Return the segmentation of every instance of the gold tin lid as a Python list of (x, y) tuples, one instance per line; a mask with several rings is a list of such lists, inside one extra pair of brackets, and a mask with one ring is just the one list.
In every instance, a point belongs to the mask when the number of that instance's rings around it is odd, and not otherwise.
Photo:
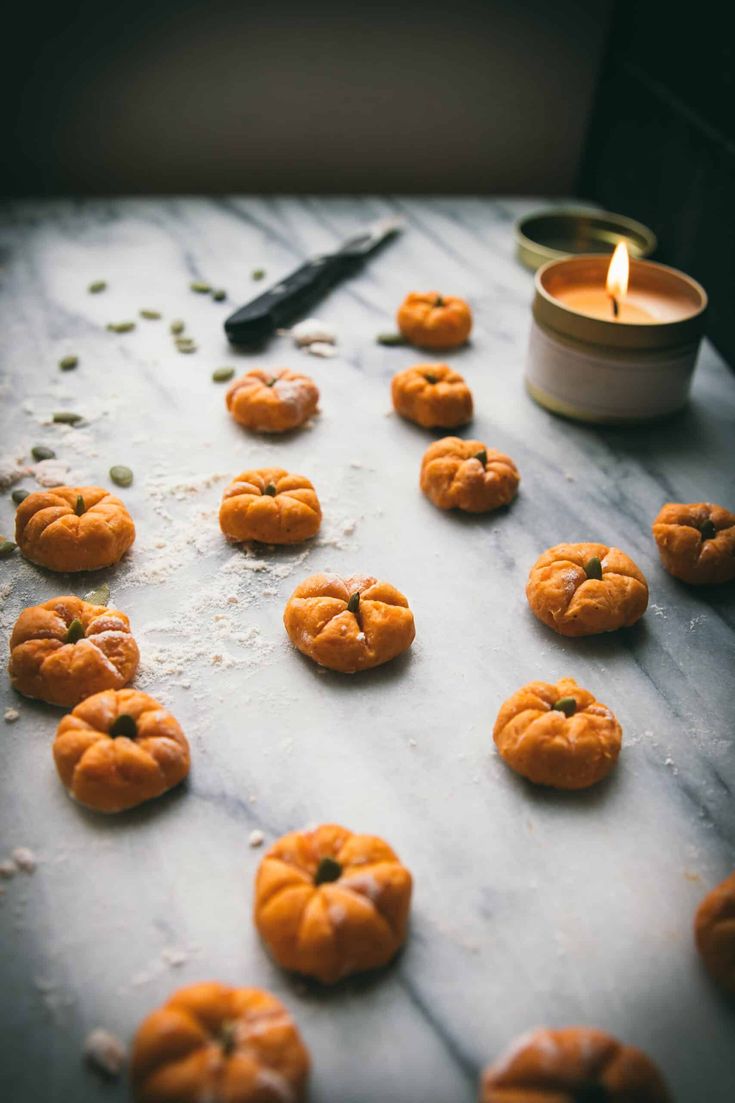
[(698, 341), (703, 333), (705, 315), (708, 303), (707, 294), (699, 283), (680, 271), (655, 262), (631, 259), (628, 295), (640, 295), (662, 303), (664, 317), (650, 322), (633, 323), (590, 316), (574, 309), (563, 302), (559, 296), (572, 287), (604, 287), (610, 259), (608, 255), (591, 254), (551, 261), (538, 270), (535, 277), (535, 295), (533, 305), (533, 315), (537, 322), (566, 338), (612, 349), (658, 349), (675, 347)]
[(534, 212), (517, 220), (514, 230), (518, 260), (533, 271), (551, 260), (574, 255), (590, 253), (598, 254), (611, 253), (620, 241), (625, 241), (631, 256), (642, 258), (653, 253), (657, 245), (656, 236), (650, 229), (635, 220), (610, 212), (581, 208), (550, 208)]

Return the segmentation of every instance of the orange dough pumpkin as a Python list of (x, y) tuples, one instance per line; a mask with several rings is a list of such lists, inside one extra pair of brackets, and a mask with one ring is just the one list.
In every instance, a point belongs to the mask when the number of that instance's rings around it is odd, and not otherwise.
[(666, 503), (653, 523), (652, 529), (663, 567), (675, 577), (689, 584), (718, 584), (735, 580), (735, 514), (717, 504), (709, 503)]
[(420, 348), (442, 350), (455, 348), (467, 342), (472, 326), (472, 314), (469, 306), (462, 298), (442, 295), (434, 290), (426, 293), (410, 292), (397, 311), (397, 323), (401, 333), (408, 342)]
[(43, 700), (51, 704), (71, 708), (85, 698), (106, 689), (120, 689), (131, 680), (137, 668), (139, 652), (126, 615), (118, 610), (88, 603), (75, 596), (63, 596), (25, 609), (18, 619), (11, 635), (9, 673), (14, 688), (26, 696)]
[(698, 950), (707, 969), (715, 981), (730, 993), (735, 994), (735, 871), (711, 891), (700, 903), (695, 919), (695, 939)]
[(561, 789), (578, 789), (587, 787), (599, 781), (609, 773), (617, 762), (622, 740), (622, 730), (614, 714), (569, 677), (556, 683), (532, 682), (521, 688), (502, 705), (494, 727), (493, 737), (499, 753), (508, 766), (532, 782)]
[(313, 380), (305, 374), (284, 369), (273, 372), (263, 369), (255, 369), (242, 376), (231, 384), (226, 394), (226, 406), (236, 421), (250, 429), (268, 433), (279, 433), (291, 430), (303, 424), (316, 412), (320, 393)]
[(310, 1058), (295, 1025), (283, 1004), (269, 992), (255, 988), (235, 988), (214, 982), (203, 982), (179, 989), (163, 1005), (148, 1016), (137, 1029), (132, 1049), (131, 1076), (136, 1103), (300, 1103), (304, 1098)]
[(117, 563), (135, 540), (134, 523), (121, 500), (97, 486), (73, 487), (62, 486), (29, 494), (19, 505), (16, 514), (16, 540), (24, 556), (33, 562), (51, 570), (65, 573), (99, 569)]
[(472, 395), (462, 376), (445, 363), (435, 364), (418, 364), (396, 374), (392, 381), (392, 399), (395, 410), (403, 417), (427, 428), (453, 428), (467, 423), (472, 418), (473, 408)]
[(473, 513), (487, 512), (508, 504), (515, 498), (521, 477), (512, 459), (503, 453), (486, 447), (482, 442), (446, 436), (430, 445), (423, 457), (420, 476), (420, 488), (438, 508), (446, 510), (457, 509)]
[(479, 1103), (611, 1103), (670, 1103), (671, 1097), (660, 1073), (651, 1060), (639, 1049), (622, 1043), (602, 1030), (579, 1026), (559, 1029), (537, 1029), (519, 1038), (504, 1055), (486, 1069), (482, 1077)]
[(280, 467), (243, 471), (225, 490), (219, 514), (220, 526), (224, 534), (234, 540), (241, 541), (255, 540), (270, 544), (296, 544), (314, 536), (321, 525), (321, 510), (319, 500), (312, 483), (303, 476), (289, 473)]
[(349, 975), (383, 966), (393, 958), (405, 940), (412, 887), (411, 875), (384, 841), (374, 836), (357, 835), (337, 825), (323, 825), (313, 830), (288, 834), (277, 841), (261, 861), (256, 880), (254, 918), (258, 931), (276, 960), (283, 968), (314, 977), (325, 984), (332, 984)]
[(139, 691), (124, 689), (100, 692), (78, 704), (59, 724), (53, 748), (55, 763), (62, 781), (72, 797), (81, 803), (98, 811), (111, 813), (123, 811), (162, 794), (183, 780), (190, 770), (189, 745), (176, 719), (153, 698)]
[(633, 625), (645, 612), (648, 602), (648, 587), (645, 577), (633, 561), (619, 549), (596, 543), (557, 544), (542, 554), (531, 569), (527, 583), (526, 594), (531, 610), (537, 618), (561, 635), (575, 637), (601, 633)]
[(352, 673), (385, 663), (409, 648), (415, 636), (414, 619), (405, 596), (392, 586), (371, 577), (358, 575), (347, 578), (324, 574), (314, 574), (298, 585), (288, 601), (284, 613), (284, 625), (291, 641), (300, 651), (321, 665), (345, 673)]

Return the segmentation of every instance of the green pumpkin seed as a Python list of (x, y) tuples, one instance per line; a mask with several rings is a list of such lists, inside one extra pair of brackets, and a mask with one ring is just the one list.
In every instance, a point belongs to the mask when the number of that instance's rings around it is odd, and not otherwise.
[(233, 378), (235, 373), (235, 369), (231, 367), (223, 367), (215, 370), (212, 374), (212, 380), (215, 382), (226, 382)]
[(438, 378), (435, 374), (431, 373), (427, 373), (424, 377), (429, 384), (435, 384), (439, 382)]
[(337, 881), (343, 872), (341, 864), (332, 858), (328, 857), (323, 857), (319, 862), (317, 869), (314, 876), (314, 884), (318, 885), (325, 883)]
[(19, 504), (23, 501), (29, 496), (30, 491), (20, 488), (12, 490), (11, 497), (14, 503)]
[(8, 540), (2, 540), (0, 543), (0, 558), (7, 558), (11, 556), (17, 547), (15, 542)]
[(277, 381), (277, 377), (272, 377), (270, 380), (265, 382), (265, 385), (270, 388), (274, 386)]
[(137, 725), (135, 720), (131, 715), (122, 713), (116, 718), (108, 730), (108, 734), (113, 738), (121, 736), (134, 739), (137, 735)]
[(565, 716), (570, 717), (575, 714), (577, 707), (576, 700), (572, 697), (567, 696), (560, 699), (553, 704), (552, 709), (557, 711), (561, 711)]
[(52, 420), (56, 423), (74, 425), (83, 420), (83, 416), (73, 412), (65, 410), (54, 412)]
[(102, 292), (106, 290), (107, 286), (107, 282), (103, 280), (94, 281), (88, 285), (88, 292), (93, 294), (97, 294)]
[(126, 333), (136, 329), (136, 323), (133, 321), (127, 320), (115, 323), (108, 323), (106, 327), (109, 331), (116, 333)]
[(77, 618), (73, 619), (68, 628), (64, 642), (73, 644), (85, 637), (85, 631), (82, 622)]
[(140, 317), (147, 320), (160, 320), (162, 316), (160, 312), (154, 310), (148, 309), (140, 309), (139, 312)]
[(86, 510), (86, 507), (83, 496), (81, 494), (77, 496), (75, 506), (75, 511), (76, 515), (80, 516), (84, 514)]
[(269, 483), (263, 490), (263, 495), (265, 495), (274, 497), (276, 494), (276, 488), (273, 483)]
[(221, 1025), (219, 1029), (219, 1041), (223, 1056), (228, 1057), (232, 1055), (237, 1044), (238, 1030), (238, 1024), (233, 1020), (225, 1020)]
[(714, 538), (717, 531), (713, 522), (709, 518), (701, 525), (700, 530), (702, 541), (706, 541)]
[(98, 588), (85, 594), (83, 600), (93, 605), (104, 606), (108, 606), (110, 595), (110, 588), (108, 584), (104, 583)]
[(77, 356), (73, 355), (68, 355), (61, 359), (58, 365), (60, 370), (65, 371), (72, 370), (78, 366), (79, 360)]
[(256, 281), (258, 281), (264, 278), (266, 274), (265, 269), (261, 268), (255, 268), (251, 273), (251, 278)]
[(129, 487), (133, 481), (133, 473), (131, 469), (124, 465), (114, 465), (109, 470), (109, 475), (112, 482), (121, 487)]
[(385, 346), (398, 346), (405, 345), (406, 342), (402, 334), (398, 333), (382, 333), (377, 335), (376, 342)]
[(358, 612), (360, 603), (360, 593), (355, 591), (350, 597), (347, 604), (347, 609), (348, 611), (356, 614)]
[(212, 291), (212, 300), (219, 302), (224, 301), (228, 295), (224, 289), (216, 289)]
[(185, 328), (185, 321), (179, 319), (173, 320), (170, 325), (170, 332), (174, 335), (179, 335), (183, 333)]
[(440, 295), (437, 295), (434, 304), (434, 308), (442, 308), (445, 304), (444, 298)]
[(585, 563), (584, 568), (587, 578), (590, 579), (601, 580), (603, 576), (601, 561), (598, 557), (593, 557)]
[(45, 446), (34, 446), (31, 450), (31, 456), (37, 461), (39, 461), (56, 458), (56, 453), (51, 449)]
[(202, 281), (192, 281), (189, 286), (192, 291), (202, 294), (209, 294), (212, 289), (210, 284)]
[(484, 468), (487, 464), (487, 453), (484, 449), (474, 454), (472, 458), (478, 459)]

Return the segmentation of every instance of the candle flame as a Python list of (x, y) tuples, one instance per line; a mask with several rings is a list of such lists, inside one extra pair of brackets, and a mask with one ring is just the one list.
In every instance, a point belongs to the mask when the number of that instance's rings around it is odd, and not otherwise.
[(625, 297), (628, 288), (629, 274), (629, 256), (625, 242), (620, 241), (616, 247), (607, 272), (606, 289), (607, 293), (611, 298), (619, 303)]

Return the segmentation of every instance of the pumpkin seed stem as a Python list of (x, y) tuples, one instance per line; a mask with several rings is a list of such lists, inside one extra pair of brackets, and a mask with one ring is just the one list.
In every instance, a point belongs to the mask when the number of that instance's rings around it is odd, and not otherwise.
[(584, 568), (587, 578), (590, 579), (600, 580), (603, 578), (601, 560), (597, 557), (592, 557), (585, 563)]
[(444, 299), (441, 295), (437, 295), (434, 304), (435, 308), (443, 307), (445, 304)]
[(487, 451), (484, 449), (474, 454), (472, 458), (478, 459), (484, 468), (487, 464)]
[(220, 1027), (219, 1036), (219, 1041), (224, 1055), (228, 1056), (232, 1054), (235, 1048), (237, 1039), (237, 1023), (233, 1020), (225, 1020)]
[(577, 707), (576, 700), (572, 697), (568, 696), (559, 699), (553, 704), (552, 709), (564, 713), (565, 716), (570, 717), (575, 714)]
[(78, 618), (74, 618), (69, 625), (64, 642), (74, 644), (86, 636), (83, 624)]
[(135, 738), (138, 733), (136, 721), (131, 715), (122, 713), (116, 717), (108, 731), (109, 736), (113, 738), (120, 737)]
[(263, 495), (274, 496), (276, 495), (276, 488), (273, 483), (269, 483), (263, 490)]
[(347, 603), (347, 610), (354, 614), (358, 614), (360, 603), (360, 595), (359, 591), (355, 591), (350, 597)]
[(709, 518), (700, 526), (700, 532), (703, 542), (714, 538), (717, 531), (713, 522)]
[(273, 377), (273, 378), (266, 382), (266, 386), (269, 387), (273, 387), (277, 381), (277, 377)]
[(426, 373), (424, 377), (429, 384), (435, 384), (438, 382), (438, 378), (435, 374), (431, 373)]
[(314, 876), (314, 884), (317, 885), (337, 881), (341, 875), (343, 871), (341, 864), (334, 859), (329, 857), (323, 857), (320, 860)]
[(86, 510), (86, 508), (83, 496), (80, 494), (76, 497), (75, 510), (76, 515), (80, 516), (84, 514)]

